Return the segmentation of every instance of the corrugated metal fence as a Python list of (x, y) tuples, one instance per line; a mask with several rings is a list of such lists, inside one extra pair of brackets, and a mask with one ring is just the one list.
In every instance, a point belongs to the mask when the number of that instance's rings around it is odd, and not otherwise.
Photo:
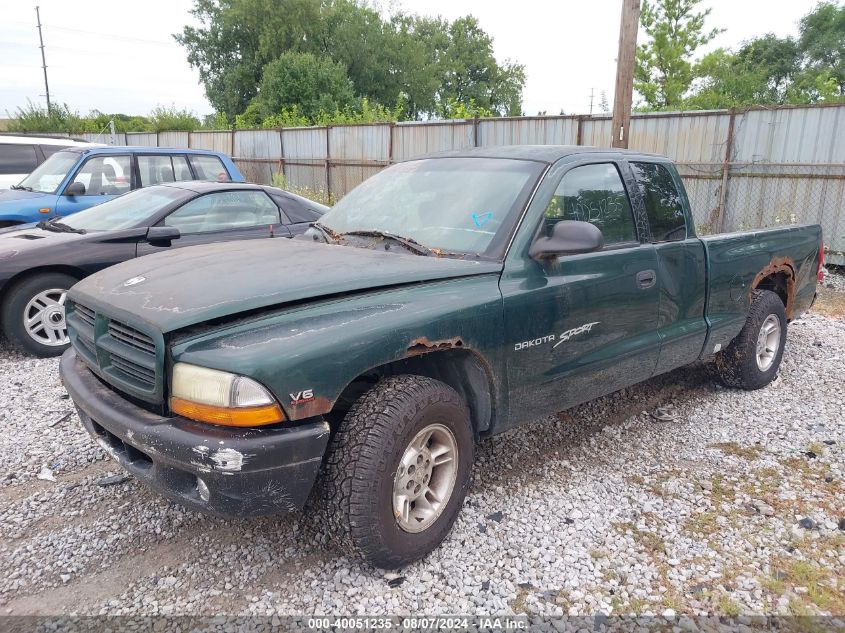
[[(722, 111), (635, 114), (631, 119), (630, 148), (665, 155), (676, 161), (686, 184), (699, 232), (717, 232), (794, 223), (820, 223), (824, 228), (829, 261), (845, 265), (845, 104)], [(205, 132), (167, 132), (117, 135), (116, 142), (130, 145), (208, 148), (231, 154), (249, 181), (270, 183), (276, 173), (283, 173), (290, 186), (324, 190), (337, 198), (390, 163), (437, 151), (480, 146), (520, 144), (547, 144), (610, 145), (610, 116), (553, 116), (260, 130)], [(103, 136), (89, 135), (88, 139), (103, 142)]]

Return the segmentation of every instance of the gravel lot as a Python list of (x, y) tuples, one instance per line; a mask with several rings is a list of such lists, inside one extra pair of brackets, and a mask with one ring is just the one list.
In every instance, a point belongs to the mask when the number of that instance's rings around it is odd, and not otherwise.
[[(420, 614), (593, 614), (600, 613), (845, 614), (845, 319), (809, 315), (792, 324), (780, 376), (772, 386), (754, 393), (721, 389), (704, 365), (684, 369), (484, 442), (478, 452), (474, 485), (458, 523), (444, 546), (422, 562), (388, 574), (341, 556), (312, 517), (227, 521), (205, 517), (163, 500), (133, 480), (106, 486), (97, 485), (104, 477), (121, 472), (84, 433), (59, 382), (55, 360), (32, 360), (0, 348), (0, 481), (0, 613), (19, 614)], [(659, 421), (649, 415), (658, 407), (670, 407), (675, 419)]]

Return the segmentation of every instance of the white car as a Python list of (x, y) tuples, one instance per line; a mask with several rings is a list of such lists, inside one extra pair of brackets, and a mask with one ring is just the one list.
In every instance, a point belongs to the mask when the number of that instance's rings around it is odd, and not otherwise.
[(94, 146), (98, 145), (64, 137), (24, 135), (0, 134), (0, 189), (7, 189), (17, 184), (47, 158), (59, 150), (68, 147), (79, 147)]

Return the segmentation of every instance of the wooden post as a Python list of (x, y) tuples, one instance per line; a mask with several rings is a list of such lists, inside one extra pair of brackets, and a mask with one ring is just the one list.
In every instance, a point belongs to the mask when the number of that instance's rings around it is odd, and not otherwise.
[(614, 96), (614, 100), (611, 145), (617, 148), (628, 148), (629, 133), (633, 88), (633, 77), (635, 61), (637, 32), (639, 26), (640, 0), (623, 0), (617, 62), (617, 71)]
[(736, 112), (736, 108), (731, 108), (730, 112), (726, 143), (725, 154), (722, 169), (721, 180), (721, 184), (719, 192), (718, 217), (718, 227), (711, 226), (712, 232), (724, 232), (727, 225), (726, 212), (726, 208), (730, 167), (732, 160)]

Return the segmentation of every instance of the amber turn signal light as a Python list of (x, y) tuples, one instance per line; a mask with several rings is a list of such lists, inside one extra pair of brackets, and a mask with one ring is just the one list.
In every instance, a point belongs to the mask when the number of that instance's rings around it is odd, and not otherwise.
[(177, 397), (170, 397), (170, 408), (173, 413), (187, 418), (216, 425), (240, 427), (248, 427), (268, 425), (284, 421), (285, 416), (281, 408), (277, 403), (261, 406), (229, 408), (191, 402)]

